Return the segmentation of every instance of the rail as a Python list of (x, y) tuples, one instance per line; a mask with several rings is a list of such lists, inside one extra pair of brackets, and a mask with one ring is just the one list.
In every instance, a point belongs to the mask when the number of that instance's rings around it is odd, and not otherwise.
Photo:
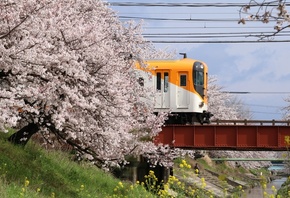
[(213, 120), (212, 119), (211, 124), (220, 125), (224, 124), (231, 125), (257, 125), (257, 124), (262, 126), (266, 125), (279, 126), (283, 125), (290, 126), (290, 120), (256, 120), (246, 120), (248, 119), (240, 120), (220, 120), (216, 119), (218, 120)]

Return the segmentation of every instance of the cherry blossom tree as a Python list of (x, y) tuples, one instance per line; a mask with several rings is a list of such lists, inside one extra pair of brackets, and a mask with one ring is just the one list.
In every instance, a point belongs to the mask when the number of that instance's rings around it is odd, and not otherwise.
[(259, 21), (266, 24), (271, 23), (273, 23), (274, 32), (265, 34), (266, 33), (262, 33), (258, 36), (260, 40), (265, 39), (269, 39), (275, 36), (289, 27), (290, 27), (290, 16), (287, 10), (287, 1), (285, 0), (278, 0), (268, 1), (264, 0), (259, 1), (255, 0), (250, 0), (248, 4), (244, 5), (239, 11), (240, 19), (238, 23), (241, 24), (246, 24), (248, 20), (249, 21)]
[(289, 120), (290, 118), (290, 95), (288, 95), (285, 99), (284, 97), (284, 101), (289, 104), (282, 109), (282, 110), (284, 114), (283, 117), (284, 120)]
[[(240, 99), (229, 93), (225, 92), (223, 87), (218, 84), (218, 78), (215, 76), (210, 76), (209, 81), (209, 111), (215, 115), (211, 120), (220, 119), (231, 120), (238, 119), (236, 120), (245, 119), (251, 119), (251, 114), (249, 110), (245, 104)], [(214, 157), (218, 157), (227, 158), (225, 157), (234, 158), (242, 158), (240, 157), (249, 158), (263, 158), (271, 156), (276, 156), (275, 152), (248, 151), (242, 152), (244, 151), (220, 151), (214, 150), (216, 151), (208, 151), (209, 156)], [(246, 168), (258, 168), (272, 165), (270, 162), (238, 162), (238, 166), (239, 165)], [(231, 166), (235, 166), (237, 164), (234, 162), (228, 162)]]
[(19, 128), (17, 132), (10, 136), (9, 140), (14, 143), (25, 145), (33, 134), (40, 133), (49, 141), (52, 134), (58, 138), (71, 145), (82, 155), (86, 155), (99, 166), (117, 163), (124, 160), (124, 156), (132, 154), (149, 153), (169, 152), (156, 147), (151, 140), (160, 130), (165, 116), (156, 116), (151, 113), (153, 107), (144, 103), (141, 99), (145, 91), (137, 82), (135, 74), (133, 57), (143, 53), (149, 48), (141, 35), (140, 26), (130, 23), (123, 25), (118, 19), (115, 13), (99, 0), (7, 0), (0, 3), (0, 79), (0, 129), (5, 132), (10, 127)]
[(251, 117), (250, 111), (248, 109), (243, 103), (240, 99), (233, 95), (224, 91), (222, 86), (218, 85), (218, 80), (216, 76), (209, 76), (209, 85), (208, 89), (209, 101), (209, 110), (213, 115), (212, 120), (220, 119), (221, 120), (225, 120), (246, 119), (250, 119)]

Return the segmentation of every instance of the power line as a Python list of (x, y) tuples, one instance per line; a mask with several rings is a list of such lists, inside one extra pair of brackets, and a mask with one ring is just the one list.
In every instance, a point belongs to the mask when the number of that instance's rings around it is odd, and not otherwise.
[[(249, 4), (246, 3), (219, 3), (215, 2), (209, 3), (181, 3), (183, 2), (175, 3), (146, 3), (126, 2), (111, 2), (110, 1), (109, 6), (123, 6), (127, 7), (131, 6), (146, 7), (220, 7), (243, 7)], [(265, 5), (261, 3), (256, 3), (254, 4), (250, 4), (251, 7), (259, 7)], [(277, 6), (277, 3), (273, 2), (267, 2), (267, 6), (270, 7)], [(288, 3), (283, 4), (286, 6), (289, 6), (290, 4)]]
[[(277, 38), (274, 40), (268, 39), (259, 39), (262, 38), (269, 38), (277, 32), (274, 30), (271, 32), (238, 32), (233, 30), (233, 32), (223, 33), (200, 33), (200, 35), (191, 36), (180, 33), (180, 34), (169, 35), (163, 34), (157, 35), (142, 34), (144, 38), (149, 40), (153, 43), (168, 44), (173, 44), (177, 43), (181, 44), (186, 43), (271, 43), (286, 43), (290, 42), (288, 39), (281, 39), (283, 37), (288, 38), (289, 34), (285, 34), (280, 33), (274, 36)], [(267, 26), (259, 27), (242, 27), (238, 25), (239, 17), (235, 18), (234, 17), (228, 18), (223, 17), (221, 18), (206, 17), (202, 18), (200, 14), (194, 13), (194, 16), (199, 16), (193, 18), (191, 13), (189, 17), (181, 18), (175, 17), (171, 18), (167, 17), (141, 17), (141, 15), (148, 14), (153, 14), (144, 12), (136, 13), (140, 16), (127, 16), (122, 13), (119, 17), (120, 20), (146, 20), (150, 21), (171, 22), (177, 21), (181, 23), (178, 24), (184, 24), (190, 22), (194, 25), (204, 23), (203, 27), (160, 27), (162, 26), (154, 27), (149, 27), (143, 26), (144, 29), (149, 31), (153, 29), (159, 30), (166, 29), (191, 29), (193, 28), (206, 31), (212, 28), (218, 29), (247, 28), (273, 28), (274, 24), (270, 22)], [(217, 7), (218, 10), (222, 7), (244, 6), (247, 3), (184, 3), (180, 2), (176, 3), (148, 3), (126, 2), (111, 2), (110, 5), (113, 6), (129, 7), (132, 6), (166, 7), (205, 7), (203, 8), (212, 7)], [(216, 23), (217, 24), (229, 23), (227, 22), (236, 22), (236, 26), (224, 26), (217, 27)], [(272, 3), (266, 2), (268, 6), (272, 6)], [(209, 24), (216, 24), (212, 27), (209, 27), (208, 28)], [(251, 24), (252, 20), (247, 20), (248, 24)], [(212, 39), (225, 38), (222, 40), (214, 40)], [(207, 11), (202, 13), (204, 17), (204, 13), (211, 13)], [(234, 38), (240, 38), (242, 39), (232, 40)], [(178, 14), (183, 14), (185, 13), (178, 12)], [(199, 13), (202, 11), (198, 8)], [(167, 12), (161, 14), (169, 14)], [(238, 35), (236, 36), (228, 36), (230, 35)], [(150, 11), (154, 11), (152, 8)], [(193, 12), (191, 8), (190, 12)], [(277, 40), (280, 36), (280, 40)], [(249, 38), (246, 41), (245, 38)], [(216, 14), (221, 14), (217, 12)], [(161, 13), (157, 11), (155, 12)], [(194, 39), (198, 41), (192, 40)]]
[[(166, 36), (177, 35), (228, 35), (245, 34), (249, 35), (254, 34), (258, 34), (262, 32), (255, 31), (256, 32), (202, 32), (192, 33), (194, 32), (186, 33), (154, 33), (145, 33), (141, 35), (148, 36), (157, 36), (162, 35)], [(290, 31), (286, 31), (280, 34), (281, 35), (288, 36), (287, 32), (288, 33), (290, 33)], [(272, 34), (273, 32), (273, 31), (271, 32), (263, 32), (265, 34)]]
[(157, 41), (151, 40), (153, 41), (148, 41), (154, 43), (167, 44), (171, 43), (172, 44), (184, 44), (201, 43), (219, 44), (230, 43), (238, 43), (242, 44), (251, 43), (289, 43), (290, 41), (290, 40), (262, 40), (256, 41), (258, 40), (252, 41), (229, 41), (225, 40), (217, 41), (193, 41), (189, 40), (185, 41), (177, 41), (159, 40), (155, 40)]
[(238, 17), (237, 19), (213, 19), (195, 18), (172, 18), (150, 17), (146, 17), (128, 16), (122, 16), (122, 15), (118, 17), (121, 19), (129, 19), (150, 20), (167, 21), (176, 21), (193, 22), (237, 22), (239, 21)]
[[(280, 108), (278, 109), (284, 108), (282, 106), (278, 106), (266, 105), (254, 104), (250, 104), (246, 103), (243, 105), (252, 106), (259, 107), (272, 108), (277, 108), (275, 109)], [(242, 104), (241, 106), (243, 106)]]
[[(239, 32), (235, 32), (237, 33), (184, 33), (158, 34), (142, 34), (144, 38), (158, 38), (162, 39), (164, 38), (171, 39), (169, 38), (182, 39), (187, 39), (191, 38), (192, 39), (198, 39), (203, 38), (201, 39), (220, 38), (254, 38), (252, 37), (256, 38), (262, 36), (270, 36), (274, 34), (274, 32), (270, 32), (266, 33), (265, 32), (261, 33), (261, 32), (250, 33), (244, 32), (246, 33)], [(289, 37), (290, 35), (290, 34), (286, 34), (283, 33), (276, 35), (276, 38), (281, 37)]]
[(144, 28), (149, 29), (177, 29), (175, 28), (182, 29), (266, 29), (270, 28), (265, 26), (261, 27), (249, 27), (241, 26), (237, 27), (223, 26), (214, 26), (210, 27), (210, 26), (205, 25), (203, 26), (196, 27), (190, 26), (168, 26), (156, 27), (144, 26)]
[(268, 114), (272, 114), (281, 115), (281, 113), (268, 112), (256, 111), (250, 111), (251, 113), (255, 113)]
[(140, 15), (144, 14), (148, 14), (152, 15), (150, 14), (165, 15), (200, 15), (198, 16), (203, 15), (235, 15), (238, 13), (232, 13), (216, 12), (179, 12), (181, 13), (175, 12), (164, 12), (166, 13), (158, 12), (148, 12), (144, 13), (136, 12), (124, 12), (121, 14), (136, 14)]
[[(119, 18), (122, 19), (132, 19), (145, 20), (162, 21), (175, 21), (192, 22), (237, 22), (238, 24), (239, 18), (233, 19), (218, 19), (212, 18), (214, 19), (207, 18), (209, 19), (201, 18), (190, 18), (192, 17), (186, 18), (170, 18), (152, 17), (147, 17), (129, 16), (124, 16), (120, 15)], [(277, 20), (271, 19), (269, 19), (269, 22), (274, 22)], [(245, 20), (245, 22), (254, 22), (251, 20)]]
[[(171, 35), (167, 34), (142, 34), (145, 39), (149, 39), (152, 43), (169, 44), (173, 44), (177, 43), (181, 44), (186, 43), (228, 43), (286, 43), (290, 42), (290, 40), (286, 39), (280, 39), (283, 37), (287, 39), (290, 35), (285, 33), (280, 33), (275, 36), (276, 40), (270, 39), (259, 39), (262, 38), (270, 38), (277, 32), (274, 30), (271, 32), (237, 32), (237, 31), (225, 33), (201, 33), (197, 37), (197, 33), (193, 36), (189, 34), (176, 33)], [(239, 18), (193, 18), (189, 17), (183, 18), (153, 17), (129, 16), (125, 16), (124, 13), (118, 17), (122, 20), (148, 20), (168, 22), (176, 21), (183, 22), (196, 22), (209, 23), (213, 24), (229, 22), (236, 22), (237, 27), (224, 27), (226, 26), (218, 27), (208, 27), (207, 28), (208, 24), (206, 24), (202, 27), (198, 29), (202, 30), (207, 30), (210, 28), (218, 28), (222, 29), (237, 28), (256, 28), (258, 27), (238, 27)], [(113, 6), (142, 6), (156, 6), (173, 7), (177, 6), (186, 7), (190, 6), (195, 7), (211, 7), (209, 6), (218, 7), (223, 7), (243, 6), (247, 4), (243, 3), (179, 3), (147, 3), (125, 2), (111, 2), (110, 5)], [(169, 29), (169, 27), (142, 27), (145, 29)], [(223, 38), (226, 40), (211, 40), (214, 39), (218, 39), (219, 38)], [(148, 14), (149, 13), (142, 12), (138, 15)], [(172, 29), (180, 29), (181, 27), (177, 27), (172, 27)], [(238, 39), (236, 40), (231, 40), (234, 38), (242, 38), (243, 40)], [(188, 29), (197, 27), (183, 27)], [(272, 29), (275, 25), (270, 23)], [(264, 26), (259, 28), (271, 28)], [(246, 22), (252, 22), (254, 21), (248, 20)], [(272, 6), (271, 3), (266, 5)], [(233, 38), (231, 39), (225, 39), (227, 38)], [(245, 38), (249, 38), (246, 41)]]
[(237, 94), (290, 94), (290, 92), (258, 92), (260, 91), (256, 92), (255, 91), (253, 92), (249, 91), (251, 92), (236, 91), (222, 91), (222, 93)]
[(171, 39), (169, 38), (180, 39), (204, 39), (221, 38), (247, 38), (252, 37), (256, 38), (262, 35), (247, 35), (249, 36), (245, 35), (244, 36), (240, 35), (224, 35), (216, 36), (218, 35), (212, 36), (181, 36), (176, 35), (174, 36), (142, 36), (145, 38), (149, 38), (154, 39), (158, 38), (160, 39), (164, 38)]

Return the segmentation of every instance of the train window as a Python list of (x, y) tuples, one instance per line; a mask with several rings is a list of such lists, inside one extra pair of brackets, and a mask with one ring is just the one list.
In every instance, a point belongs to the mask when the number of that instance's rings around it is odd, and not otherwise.
[(180, 86), (186, 86), (186, 80), (187, 82), (186, 76), (187, 75), (180, 75)]
[(200, 85), (201, 87), (204, 83), (204, 76), (202, 71), (195, 71), (194, 82), (195, 85)]
[(165, 72), (164, 75), (164, 92), (167, 92), (168, 90), (169, 81), (169, 77), (168, 72)]
[(157, 74), (157, 79), (156, 88), (157, 90), (161, 90), (161, 74), (159, 71)]

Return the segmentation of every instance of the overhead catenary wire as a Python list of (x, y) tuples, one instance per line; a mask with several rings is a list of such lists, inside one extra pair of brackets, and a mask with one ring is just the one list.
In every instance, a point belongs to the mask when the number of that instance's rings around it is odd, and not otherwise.
[(252, 41), (232, 41), (234, 40), (228, 41), (224, 40), (216, 41), (189, 41), (191, 40), (183, 41), (164, 41), (166, 40), (160, 41), (161, 40), (157, 41), (153, 40), (152, 41), (148, 41), (148, 42), (164, 44), (170, 44), (168, 43), (174, 44), (178, 44), (176, 43), (183, 44), (202, 43), (219, 44), (224, 44), (229, 43), (227, 44), (234, 43), (246, 44), (253, 43), (289, 43), (290, 41), (290, 40), (270, 40)]
[[(171, 18), (153, 17), (148, 17), (130, 16), (124, 16), (120, 15), (119, 18), (122, 19), (132, 19), (145, 20), (162, 21), (175, 21), (192, 22), (238, 22), (239, 20), (239, 18), (232, 18), (228, 19), (222, 18), (190, 18), (192, 17), (184, 18)], [(277, 20), (273, 19), (269, 19), (269, 22), (274, 22)], [(249, 20), (244, 20), (247, 22), (252, 22), (254, 21), (247, 19)]]
[[(224, 35), (243, 34), (247, 34), (248, 35), (262, 33), (260, 32), (254, 31), (256, 32), (209, 32), (203, 33), (205, 32), (200, 33), (202, 32), (198, 32), (192, 33), (193, 32), (187, 33), (183, 33), (179, 32), (175, 33), (143, 33), (142, 35), (146, 36), (157, 35), (218, 35), (216, 34), (221, 35), (221, 34)], [(290, 31), (286, 31), (281, 34), (282, 36), (287, 34), (288, 35), (287, 33), (290, 33)], [(274, 33), (272, 32), (262, 32), (266, 34), (269, 33)]]
[(233, 27), (229, 26), (209, 26), (205, 24), (206, 25), (200, 26), (161, 26), (163, 27), (146, 26), (145, 24), (144, 28), (147, 29), (177, 29), (175, 28), (182, 29), (268, 29), (270, 28), (266, 26), (260, 27), (255, 27), (257, 26), (249, 27), (242, 26), (236, 27), (238, 26)]
[[(204, 24), (199, 27), (192, 27), (191, 25), (184, 27), (173, 26), (169, 27), (158, 26), (152, 27), (143, 27), (145, 31), (142, 35), (150, 42), (154, 43), (167, 44), (178, 43), (182, 44), (191, 43), (218, 43), (216, 44), (225, 43), (286, 43), (290, 42), (290, 35), (286, 31), (282, 34), (275, 35), (275, 40), (270, 37), (275, 34), (274, 25), (270, 27), (271, 32), (268, 27), (257, 27), (265, 29), (268, 28), (268, 31), (258, 31), (254, 32), (246, 31), (234, 31), (238, 28), (243, 28), (248, 29), (243, 26), (238, 25), (239, 18), (187, 18), (150, 17), (130, 16), (126, 16), (120, 15), (120, 20), (147, 20), (166, 21), (170, 22), (174, 21), (187, 22), (195, 22)], [(171, 35), (167, 34), (148, 34), (146, 30), (163, 29), (167, 29), (171, 32), (182, 29), (185, 31), (185, 28), (189, 30), (191, 29), (195, 29), (202, 32), (196, 33), (175, 33)], [(230, 26), (210, 27), (212, 24), (219, 23), (231, 23), (235, 22), (236, 25), (234, 27)], [(212, 28), (219, 28), (220, 32), (209, 33), (206, 30)], [(232, 31), (226, 31), (226, 28), (237, 28)], [(197, 35), (199, 34), (202, 36), (189, 36), (192, 35)], [(269, 39), (259, 39), (261, 38), (271, 38)], [(248, 27), (251, 28), (258, 28), (256, 27)], [(184, 23), (178, 23), (179, 25)], [(237, 36), (232, 36), (235, 34)], [(225, 32), (222, 32), (223, 29)]]
[[(217, 8), (224, 7), (242, 7), (250, 4), (245, 3), (220, 3), (216, 2), (212, 3), (188, 3), (184, 2), (174, 3), (147, 3), (129, 2), (109, 2), (109, 4), (107, 5), (114, 6), (124, 6), (129, 7), (129, 6), (148, 7), (219, 7)], [(264, 2), (264, 4), (260, 3), (251, 3), (250, 5), (253, 7), (259, 7), (267, 3), (267, 6), (270, 7), (277, 6), (277, 2), (273, 1), (271, 2)], [(285, 6), (289, 6), (290, 4), (290, 3), (285, 2), (287, 3), (284, 3)]]
[[(290, 42), (290, 34), (280, 33), (272, 38), (276, 31), (274, 28), (276, 20), (274, 19), (270, 19), (269, 23), (254, 27), (252, 25), (255, 22), (249, 19), (245, 19), (247, 24), (251, 25), (251, 27), (244, 26), (238, 23), (240, 19), (238, 13), (242, 13), (246, 16), (250, 16), (250, 13), (245, 13), (241, 8), (248, 4), (239, 2), (231, 3), (221, 3), (217, 2), (207, 3), (200, 2), (190, 3), (183, 2), (169, 3), (157, 3), (135, 2), (119, 2), (113, 1), (108, 4), (113, 7), (126, 7), (128, 8), (132, 6), (140, 7), (143, 11), (130, 14), (132, 10), (124, 12), (119, 12), (118, 16), (121, 21), (135, 20), (136, 21), (140, 20), (147, 21), (150, 25), (150, 21), (163, 23), (160, 25), (155, 25), (155, 27), (150, 26), (150, 27), (143, 26), (144, 31), (143, 35), (145, 39), (152, 43), (167, 44), (208, 43), (216, 44), (225, 43), (286, 43)], [(183, 29), (184, 31), (194, 29), (199, 32), (200, 36), (193, 37), (185, 34), (176, 34), (171, 36), (166, 34), (154, 35), (145, 34), (149, 31), (160, 32), (166, 29), (171, 32)], [(250, 28), (260, 28), (261, 32), (254, 33), (237, 31), (237, 29), (242, 30), (242, 28), (248, 29)], [(223, 32), (209, 33), (211, 29), (219, 29), (221, 30), (228, 29), (224, 34)], [(277, 2), (265, 2), (268, 7), (277, 6)], [(263, 4), (255, 3), (251, 4), (251, 6), (260, 6)], [(161, 14), (166, 14), (169, 16), (159, 17), (155, 17)], [(222, 8), (228, 8), (221, 12), (219, 12)], [(144, 9), (141, 7), (150, 7), (150, 9)], [(161, 13), (159, 7), (164, 7)], [(212, 8), (210, 13), (208, 10), (210, 6)], [(165, 25), (168, 24), (174, 24), (176, 26)], [(237, 11), (235, 15), (233, 8)], [(234, 34), (240, 36), (229, 36)], [(212, 11), (214, 9), (215, 18)], [(176, 17), (178, 13), (181, 17)], [(191, 27), (197, 25), (200, 27)], [(181, 12), (181, 9), (186, 12)], [(221, 26), (216, 25), (221, 23)], [(175, 20), (178, 23), (174, 23)]]
[(244, 105), (251, 106), (259, 107), (268, 108), (272, 108), (281, 109), (284, 107), (280, 106), (268, 105), (254, 104), (249, 103), (245, 103)]
[(266, 92), (268, 91), (222, 91), (222, 93), (237, 94), (290, 94), (290, 92), (284, 91), (278, 92), (270, 91)]

